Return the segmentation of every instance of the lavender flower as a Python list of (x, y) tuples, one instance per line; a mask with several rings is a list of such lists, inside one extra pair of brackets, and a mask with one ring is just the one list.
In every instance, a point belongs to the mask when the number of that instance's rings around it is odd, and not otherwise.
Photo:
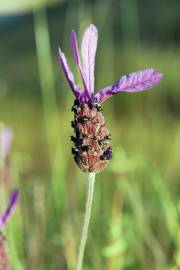
[(81, 169), (86, 172), (98, 172), (105, 168), (112, 155), (112, 150), (109, 145), (110, 135), (108, 129), (106, 128), (104, 118), (101, 112), (101, 108), (100, 104), (113, 95), (122, 92), (139, 92), (156, 86), (162, 78), (162, 75), (153, 69), (149, 68), (123, 76), (112, 85), (104, 88), (94, 95), (94, 72), (96, 48), (97, 48), (98, 33), (96, 27), (91, 24), (85, 31), (82, 39), (81, 48), (82, 64), (79, 53), (76, 34), (74, 29), (71, 34), (71, 41), (75, 62), (79, 70), (83, 86), (81, 90), (76, 84), (72, 73), (67, 63), (66, 58), (59, 47), (59, 56), (60, 64), (68, 83), (72, 90), (76, 98), (74, 105), (72, 109), (75, 115), (72, 124), (76, 136), (71, 138), (74, 143), (74, 147), (72, 151), (76, 162)]

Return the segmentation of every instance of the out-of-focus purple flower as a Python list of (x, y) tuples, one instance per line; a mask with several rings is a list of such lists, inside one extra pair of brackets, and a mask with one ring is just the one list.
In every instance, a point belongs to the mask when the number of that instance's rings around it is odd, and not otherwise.
[(8, 155), (11, 148), (12, 141), (13, 135), (12, 131), (11, 129), (6, 127), (2, 127), (1, 129), (0, 127), (0, 158), (4, 160)]
[(5, 224), (6, 226), (7, 221), (9, 220), (13, 213), (19, 199), (20, 194), (18, 189), (17, 189), (13, 191), (10, 196), (8, 206), (4, 213), (0, 214), (0, 232), (3, 228)]
[(81, 103), (89, 103), (87, 104), (100, 103), (104, 102), (108, 98), (113, 95), (120, 92), (130, 92), (132, 93), (141, 91), (152, 88), (158, 84), (162, 78), (162, 74), (159, 73), (152, 68), (148, 68), (141, 71), (136, 72), (126, 75), (122, 76), (116, 83), (101, 90), (96, 94), (94, 96), (94, 75), (95, 57), (97, 45), (98, 35), (97, 28), (91, 24), (85, 31), (82, 39), (81, 48), (82, 64), (80, 57), (77, 42), (77, 38), (74, 29), (71, 34), (71, 42), (74, 55), (75, 62), (78, 68), (80, 73), (83, 86), (83, 89), (81, 89), (75, 84), (74, 80), (73, 75), (69, 67), (65, 56), (59, 47), (59, 58), (61, 67), (72, 90), (75, 96), (79, 101)]

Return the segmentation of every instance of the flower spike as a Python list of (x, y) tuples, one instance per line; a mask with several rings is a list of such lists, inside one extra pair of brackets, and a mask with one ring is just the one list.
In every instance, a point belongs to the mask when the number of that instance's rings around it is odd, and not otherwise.
[(9, 220), (13, 213), (19, 199), (20, 194), (19, 191), (20, 190), (16, 190), (11, 193), (8, 206), (6, 210), (3, 214), (0, 215), (0, 232), (4, 226), (4, 224), (5, 226), (8, 220)]
[(72, 153), (75, 161), (79, 167), (81, 169), (85, 172), (97, 173), (103, 170), (107, 165), (112, 156), (112, 149), (110, 146), (110, 141), (111, 137), (109, 131), (106, 126), (104, 117), (103, 117), (100, 104), (113, 95), (122, 92), (139, 92), (156, 86), (162, 80), (162, 74), (159, 73), (152, 68), (149, 68), (123, 76), (114, 84), (111, 86), (106, 87), (94, 95), (94, 72), (96, 48), (97, 48), (98, 33), (96, 27), (91, 24), (85, 31), (83, 35), (81, 46), (82, 66), (78, 49), (76, 33), (72, 30), (71, 37), (71, 41), (74, 54), (75, 62), (79, 69), (84, 87), (84, 91), (80, 92), (79, 88), (75, 85), (73, 76), (67, 64), (64, 54), (60, 50), (59, 53), (61, 66), (68, 82), (76, 97), (72, 110), (74, 113), (74, 121), (72, 121), (72, 125), (75, 135), (71, 137), (74, 146), (72, 149)]

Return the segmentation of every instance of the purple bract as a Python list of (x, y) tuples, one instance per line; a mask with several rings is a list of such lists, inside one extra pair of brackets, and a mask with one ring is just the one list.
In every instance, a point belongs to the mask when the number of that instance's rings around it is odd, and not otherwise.
[(83, 89), (80, 89), (75, 83), (73, 75), (69, 67), (65, 56), (59, 47), (59, 58), (62, 69), (71, 88), (76, 98), (82, 103), (86, 103), (90, 104), (97, 103), (101, 103), (111, 96), (117, 93), (122, 92), (137, 92), (152, 88), (159, 83), (162, 78), (162, 74), (159, 73), (153, 69), (149, 68), (123, 76), (114, 83), (113, 85), (106, 87), (98, 92), (99, 93), (94, 94), (94, 75), (95, 57), (97, 45), (98, 35), (97, 28), (91, 24), (85, 31), (82, 39), (81, 48), (82, 64), (80, 57), (77, 42), (77, 38), (74, 29), (71, 34), (71, 42), (74, 55), (75, 62), (78, 68), (80, 73), (83, 86)]
[(3, 214), (0, 214), (0, 232), (4, 226), (4, 224), (5, 226), (8, 220), (9, 220), (13, 213), (19, 199), (19, 190), (14, 190), (11, 194), (9, 200), (8, 206), (6, 210)]

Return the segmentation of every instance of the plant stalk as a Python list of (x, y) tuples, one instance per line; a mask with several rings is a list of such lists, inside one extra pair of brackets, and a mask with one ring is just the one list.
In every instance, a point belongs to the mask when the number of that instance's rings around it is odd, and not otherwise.
[(87, 195), (85, 212), (83, 228), (82, 230), (82, 234), (80, 244), (78, 256), (77, 268), (75, 269), (80, 270), (82, 269), (83, 260), (85, 249), (88, 233), (88, 229), (91, 215), (91, 211), (92, 205), (94, 188), (95, 178), (95, 173), (90, 173), (88, 179), (88, 190)]

